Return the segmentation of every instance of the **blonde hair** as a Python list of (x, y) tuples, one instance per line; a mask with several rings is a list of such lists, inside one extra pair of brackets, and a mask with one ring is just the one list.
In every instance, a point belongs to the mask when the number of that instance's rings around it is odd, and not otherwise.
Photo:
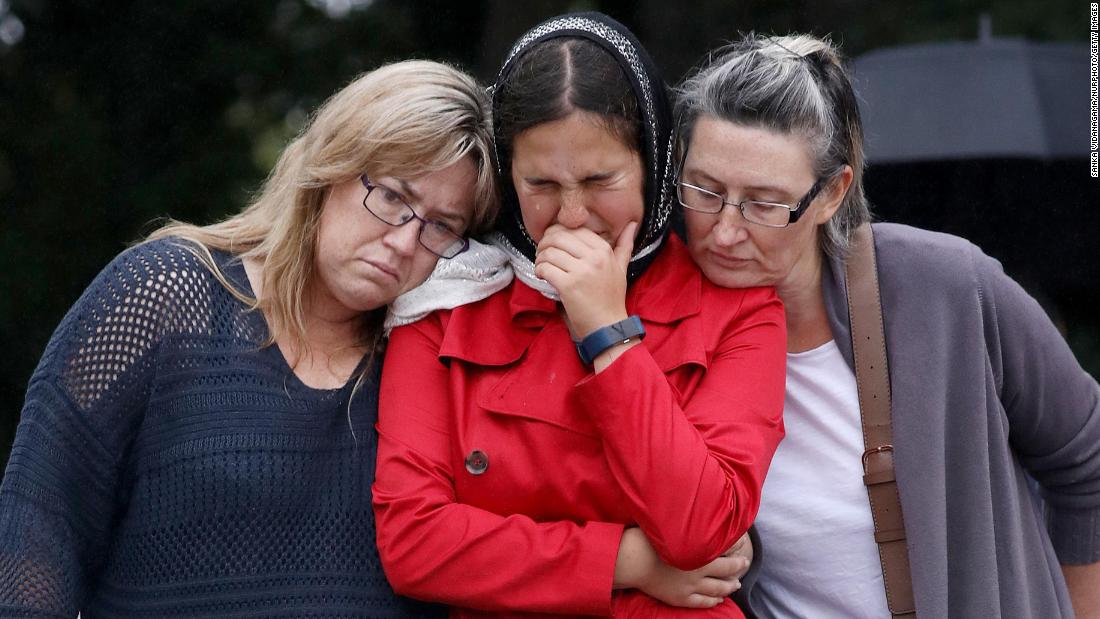
[[(358, 77), (320, 106), (283, 153), (252, 203), (241, 212), (221, 222), (201, 227), (174, 220), (150, 234), (147, 241), (171, 236), (184, 241), (232, 294), (264, 314), (269, 324), (268, 346), (283, 334), (289, 335), (301, 351), (307, 349), (304, 322), (304, 295), (314, 276), (314, 255), (320, 214), (329, 188), (362, 175), (414, 178), (445, 168), (469, 156), (477, 167), (473, 216), (468, 233), (475, 234), (489, 228), (498, 208), (489, 101), (485, 92), (472, 77), (448, 65), (430, 61), (414, 60), (386, 65)], [(235, 287), (216, 266), (210, 250), (226, 251), (243, 259), (256, 259), (262, 266), (261, 296), (253, 298)], [(359, 345), (367, 345), (373, 354), (382, 343), (381, 326), (383, 308), (365, 314)]]

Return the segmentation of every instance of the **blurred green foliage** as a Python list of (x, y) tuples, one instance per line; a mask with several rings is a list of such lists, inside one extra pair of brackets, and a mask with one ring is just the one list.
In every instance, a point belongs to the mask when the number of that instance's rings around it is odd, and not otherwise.
[[(480, 0), (467, 2), (375, 0), (346, 3), (343, 15), (338, 2), (315, 0), (233, 0), (92, 1), (0, 0), (0, 23), (0, 63), (0, 204), (4, 223), (0, 236), (0, 337), (6, 353), (0, 362), (0, 462), (5, 462), (28, 378), (55, 325), (87, 284), (111, 257), (152, 228), (151, 221), (167, 216), (199, 223), (211, 222), (243, 207), (283, 147), (313, 108), (357, 74), (387, 61), (415, 57), (448, 60), (490, 82), (505, 51), (518, 34), (545, 17), (569, 10), (601, 9), (632, 27), (673, 82), (683, 75), (708, 49), (746, 30), (830, 32), (852, 56), (876, 47), (921, 41), (975, 38), (979, 13), (990, 13), (997, 36), (1021, 36), (1038, 40), (1087, 41), (1087, 3), (1062, 0), (1042, 3), (914, 0), (906, 3), (876, 3), (845, 0), (731, 2), (723, 0), (670, 3), (664, 0), (581, 2)], [(1077, 338), (1079, 346), (1096, 351), (1096, 329)]]

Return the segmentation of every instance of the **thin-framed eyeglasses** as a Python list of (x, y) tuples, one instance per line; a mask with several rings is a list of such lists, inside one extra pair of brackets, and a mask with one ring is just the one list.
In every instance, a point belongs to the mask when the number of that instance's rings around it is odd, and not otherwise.
[(677, 185), (677, 195), (679, 203), (686, 209), (709, 214), (719, 214), (726, 205), (737, 207), (746, 221), (767, 227), (782, 228), (797, 221), (825, 185), (829, 177), (819, 177), (805, 195), (793, 206), (786, 204), (752, 200), (745, 200), (738, 202), (727, 201), (724, 196), (687, 182), (680, 181)]
[(399, 193), (383, 185), (374, 183), (365, 175), (361, 175), (361, 181), (367, 190), (363, 200), (363, 207), (381, 222), (393, 226), (401, 226), (415, 219), (420, 225), (417, 238), (420, 245), (437, 256), (446, 259), (454, 258), (469, 248), (469, 241), (444, 222), (420, 217)]

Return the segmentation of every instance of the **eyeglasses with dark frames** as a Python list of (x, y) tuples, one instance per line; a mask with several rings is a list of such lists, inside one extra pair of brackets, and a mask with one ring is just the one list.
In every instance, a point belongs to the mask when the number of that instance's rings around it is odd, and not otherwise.
[(418, 243), (432, 253), (444, 259), (453, 258), (469, 249), (469, 241), (444, 222), (420, 217), (399, 193), (383, 185), (374, 183), (365, 175), (361, 175), (361, 181), (367, 190), (363, 200), (363, 205), (375, 218), (391, 226), (401, 226), (415, 219), (420, 223), (418, 234)]
[(719, 214), (726, 205), (737, 207), (746, 221), (767, 227), (782, 228), (796, 222), (825, 185), (830, 177), (819, 177), (805, 195), (793, 207), (786, 204), (752, 200), (733, 202), (726, 200), (724, 196), (681, 180), (677, 186), (677, 195), (679, 203), (685, 208), (702, 213)]

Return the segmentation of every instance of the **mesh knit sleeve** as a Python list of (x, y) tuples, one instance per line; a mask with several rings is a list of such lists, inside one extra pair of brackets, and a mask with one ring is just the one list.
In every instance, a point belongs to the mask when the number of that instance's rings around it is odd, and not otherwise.
[(202, 328), (204, 287), (210, 278), (200, 278), (201, 265), (191, 253), (169, 241), (157, 241), (126, 250), (100, 273), (59, 325), (31, 379), (11, 455), (0, 491), (0, 612), (1, 616), (74, 617), (102, 565), (111, 539), (112, 526), (125, 508), (125, 465), (128, 446), (140, 424), (156, 370), (157, 350), (167, 333), (180, 328)]

